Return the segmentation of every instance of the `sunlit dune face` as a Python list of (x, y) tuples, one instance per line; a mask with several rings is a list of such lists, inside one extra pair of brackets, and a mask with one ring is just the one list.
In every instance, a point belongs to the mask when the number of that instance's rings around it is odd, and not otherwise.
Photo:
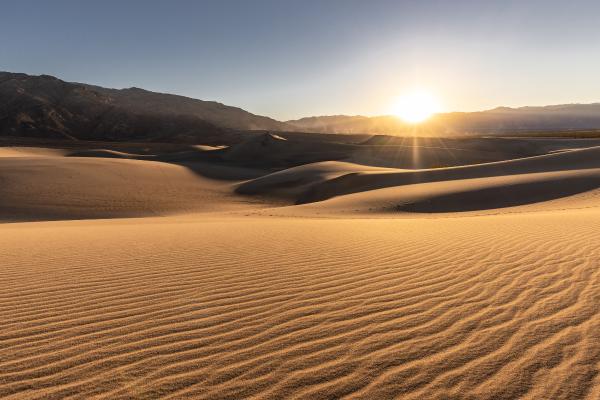
[(415, 92), (407, 93), (399, 98), (393, 107), (392, 113), (404, 121), (413, 124), (417, 124), (423, 122), (429, 118), (434, 114), (440, 111), (440, 106), (438, 100), (431, 93), (424, 91), (413, 91)]

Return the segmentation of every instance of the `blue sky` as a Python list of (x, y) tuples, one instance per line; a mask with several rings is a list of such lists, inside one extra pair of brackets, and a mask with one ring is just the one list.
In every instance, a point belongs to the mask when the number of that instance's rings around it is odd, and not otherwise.
[(235, 105), (256, 113), (284, 119), (313, 115), (346, 114), (378, 115), (388, 113), (395, 98), (415, 88), (425, 88), (439, 97), (445, 111), (468, 111), (486, 109), (501, 105), (511, 106), (600, 101), (600, 29), (598, 25), (600, 1), (458, 1), (372, 1), (332, 0), (180, 1), (0, 0), (0, 70), (53, 75), (69, 81), (79, 81), (117, 88), (134, 86)]

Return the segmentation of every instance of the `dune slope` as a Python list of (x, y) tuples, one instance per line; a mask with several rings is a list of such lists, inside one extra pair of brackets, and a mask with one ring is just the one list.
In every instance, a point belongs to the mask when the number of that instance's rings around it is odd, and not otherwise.
[(600, 169), (591, 169), (524, 174), (420, 183), (396, 186), (344, 195), (322, 201), (287, 207), (257, 211), (260, 214), (301, 217), (321, 216), (336, 217), (360, 216), (370, 218), (415, 217), (415, 213), (421, 214), (474, 212), (489, 214), (512, 212), (527, 212), (585, 208), (598, 206), (600, 199)]
[(297, 199), (298, 203), (305, 203), (323, 200), (342, 195), (388, 187), (430, 182), (444, 181), (525, 174), (600, 168), (600, 147), (585, 148), (540, 156), (489, 163), (447, 168), (431, 169), (409, 171), (361, 172), (349, 173), (313, 186)]
[(225, 210), (252, 206), (250, 200), (232, 197), (231, 183), (207, 178), (195, 173), (193, 169), (166, 163), (147, 161), (101, 158), (21, 157), (0, 157), (0, 221), (51, 220), (155, 216), (186, 212)]

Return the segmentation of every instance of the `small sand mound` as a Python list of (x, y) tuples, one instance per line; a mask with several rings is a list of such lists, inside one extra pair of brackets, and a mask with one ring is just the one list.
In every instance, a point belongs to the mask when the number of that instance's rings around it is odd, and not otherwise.
[(222, 157), (227, 160), (244, 161), (250, 161), (259, 159), (269, 155), (272, 152), (280, 151), (287, 141), (285, 138), (269, 133), (264, 133), (249, 138), (236, 145), (230, 147)]
[(264, 195), (294, 199), (306, 191), (310, 185), (326, 181), (348, 173), (359, 171), (387, 171), (383, 168), (371, 167), (351, 163), (335, 161), (327, 161), (308, 164), (283, 170), (242, 183), (236, 189), (236, 193), (250, 195)]
[(403, 139), (387, 135), (374, 135), (362, 142), (358, 144), (362, 145), (398, 145), (403, 143)]
[(235, 162), (247, 165), (258, 165), (273, 168), (283, 168), (323, 161), (332, 161), (345, 159), (349, 156), (352, 146), (335, 143), (328, 143), (319, 141), (286, 139), (274, 134), (265, 133), (248, 138), (244, 141), (225, 150), (222, 156), (223, 160)]

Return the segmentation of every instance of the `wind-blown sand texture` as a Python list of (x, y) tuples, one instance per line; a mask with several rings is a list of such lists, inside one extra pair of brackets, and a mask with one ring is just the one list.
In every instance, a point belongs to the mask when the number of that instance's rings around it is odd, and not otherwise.
[(182, 163), (132, 159), (63, 157), (64, 152), (38, 151), (34, 156), (0, 148), (0, 219), (13, 222), (0, 224), (0, 398), (19, 399), (95, 398), (100, 399), (160, 398), (237, 399), (600, 399), (600, 148), (588, 148), (511, 161), (435, 170), (395, 170), (335, 161), (304, 165), (269, 174), (231, 164)]

